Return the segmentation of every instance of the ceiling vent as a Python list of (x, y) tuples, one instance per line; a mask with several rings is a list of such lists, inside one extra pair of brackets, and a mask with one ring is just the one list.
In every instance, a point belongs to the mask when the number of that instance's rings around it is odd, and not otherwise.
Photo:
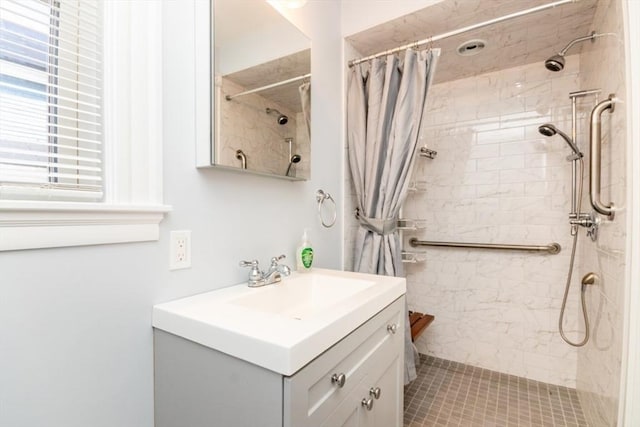
[(469, 40), (459, 45), (457, 49), (457, 53), (462, 56), (471, 56), (479, 54), (482, 50), (486, 47), (487, 43), (485, 40), (479, 39), (472, 39), (474, 40)]

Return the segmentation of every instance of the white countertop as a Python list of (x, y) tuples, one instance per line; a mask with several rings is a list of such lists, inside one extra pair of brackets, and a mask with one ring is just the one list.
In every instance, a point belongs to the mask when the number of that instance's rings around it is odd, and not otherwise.
[[(322, 269), (316, 269), (308, 273), (294, 273), (280, 283), (257, 288), (249, 288), (245, 283), (157, 305), (153, 309), (153, 322), (154, 327), (287, 376), (294, 373), (406, 292), (406, 280), (402, 278)], [(289, 304), (288, 298), (306, 298), (299, 295), (294, 285), (311, 280), (318, 282), (313, 286), (322, 286), (322, 282), (330, 283), (334, 293), (340, 293), (340, 285), (346, 290), (333, 300), (325, 296), (319, 306)]]

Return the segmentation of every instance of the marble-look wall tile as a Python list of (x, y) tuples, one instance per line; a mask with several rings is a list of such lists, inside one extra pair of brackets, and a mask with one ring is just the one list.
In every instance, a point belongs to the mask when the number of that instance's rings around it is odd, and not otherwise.
[[(437, 319), (416, 343), (421, 352), (474, 365), (571, 387), (577, 386), (591, 425), (615, 425), (617, 413), (623, 302), (625, 220), (624, 131), (624, 109), (619, 109), (610, 121), (603, 122), (603, 200), (614, 200), (621, 209), (614, 222), (603, 224), (600, 241), (594, 246), (580, 234), (578, 259), (564, 321), (565, 332), (576, 341), (584, 331), (579, 304), (579, 280), (586, 271), (598, 271), (604, 279), (597, 289), (589, 289), (587, 296), (593, 333), (590, 344), (579, 351), (563, 342), (556, 330), (572, 244), (566, 217), (570, 206), (570, 166), (565, 158), (569, 153), (562, 139), (541, 137), (536, 127), (549, 121), (569, 134), (571, 127), (571, 108), (568, 92), (601, 86), (604, 96), (610, 92), (624, 94), (624, 67), (607, 64), (625, 64), (620, 38), (605, 38), (588, 47), (584, 54), (568, 56), (564, 72), (550, 73), (540, 62), (436, 85), (431, 88), (420, 143), (439, 152), (435, 160), (419, 159), (413, 179), (427, 184), (425, 192), (411, 192), (404, 206), (403, 216), (428, 220), (428, 229), (404, 234), (425, 239), (543, 244), (556, 240), (564, 250), (557, 256), (425, 247), (426, 263), (406, 265), (409, 308), (434, 314)], [(598, 1), (593, 27), (602, 32), (616, 32), (621, 28), (620, 0)], [(352, 266), (353, 241), (357, 228), (352, 212), (356, 202), (347, 170), (345, 186), (345, 268)], [(578, 99), (578, 145), (586, 152), (588, 128), (585, 124), (594, 99)], [(586, 189), (582, 211), (587, 209)], [(514, 46), (523, 35), (513, 37)]]
[[(255, 171), (279, 175), (285, 175), (289, 162), (289, 148), (285, 138), (293, 138), (292, 153), (301, 155), (301, 161), (293, 166), (290, 175), (309, 178), (310, 174), (310, 146), (308, 133), (305, 128), (301, 113), (297, 114), (281, 105), (275, 104), (257, 93), (235, 98), (230, 101), (223, 100), (225, 95), (243, 92), (245, 88), (224, 77), (221, 80), (221, 100), (219, 104), (221, 128), (216, 130), (216, 149), (217, 163), (225, 166), (240, 167), (241, 163), (236, 157), (236, 150), (241, 149), (246, 155), (248, 168)], [(278, 125), (276, 116), (265, 113), (267, 107), (276, 109), (288, 116), (289, 120), (285, 125)]]
[[(602, 175), (602, 198), (604, 202), (613, 201), (618, 209), (614, 221), (605, 220), (600, 230), (598, 242), (594, 243), (586, 239), (581, 242), (579, 271), (583, 274), (592, 271), (600, 275), (602, 281), (588, 292), (588, 311), (592, 324), (592, 334), (590, 342), (578, 351), (577, 389), (585, 415), (591, 426), (617, 426), (621, 368), (624, 308), (626, 221), (626, 107), (623, 101), (617, 104), (613, 114), (603, 114)], [(616, 35), (601, 38), (586, 47), (581, 56), (580, 75), (582, 88), (599, 88), (603, 91), (597, 98), (591, 97), (582, 100), (590, 108), (613, 92), (623, 100), (626, 93), (624, 70), (625, 58), (622, 29), (623, 25), (621, 0), (603, 0), (598, 3), (592, 27), (603, 33), (615, 33)], [(582, 206), (588, 207), (589, 201), (585, 195)]]
[[(539, 125), (549, 121), (570, 132), (570, 92), (579, 89), (579, 56), (572, 56), (567, 69), (559, 74), (547, 72), (541, 62), (436, 85), (431, 88), (421, 140), (439, 153), (435, 160), (419, 159), (413, 179), (427, 182), (426, 191), (409, 195), (404, 207), (404, 216), (429, 219), (427, 230), (405, 233), (407, 239), (414, 236), (428, 240), (529, 244), (560, 243), (564, 250), (557, 256), (503, 251), (426, 248), (427, 262), (407, 267), (409, 308), (435, 315), (435, 321), (416, 343), (422, 353), (542, 381), (575, 387), (577, 351), (563, 342), (558, 335), (557, 324), (568, 266), (571, 243), (568, 220), (571, 168), (565, 158), (569, 153), (562, 139), (542, 137), (536, 130)], [(566, 326), (569, 335), (583, 330), (578, 316), (579, 290), (574, 286), (567, 309)]]

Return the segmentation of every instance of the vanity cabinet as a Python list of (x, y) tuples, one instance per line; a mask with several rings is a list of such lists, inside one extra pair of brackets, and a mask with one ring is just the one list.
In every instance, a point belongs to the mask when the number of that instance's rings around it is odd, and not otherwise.
[(354, 426), (381, 427), (401, 426), (403, 401), (404, 299), (403, 295), (318, 356), (291, 376), (282, 375), (158, 329), (154, 329), (155, 373), (155, 418), (157, 427), (243, 426), (252, 427)]

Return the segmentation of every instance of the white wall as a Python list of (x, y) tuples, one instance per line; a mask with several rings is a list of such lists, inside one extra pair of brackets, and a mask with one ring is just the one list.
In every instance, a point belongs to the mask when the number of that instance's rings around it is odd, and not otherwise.
[[(247, 272), (237, 266), (238, 260), (256, 258), (265, 264), (271, 256), (285, 252), (290, 265), (303, 228), (311, 225), (318, 267), (338, 268), (341, 264), (341, 223), (329, 230), (322, 228), (316, 218), (315, 189), (322, 188), (331, 193), (341, 206), (342, 188), (341, 164), (331, 167), (342, 158), (341, 103), (341, 36), (334, 23), (339, 21), (339, 3), (311, 2), (297, 13), (298, 25), (307, 31), (313, 42), (312, 69), (315, 86), (323, 89), (314, 93), (312, 101), (313, 141), (312, 179), (304, 184), (195, 168), (193, 64), (193, 9), (190, 1), (164, 1), (164, 201), (175, 208), (162, 223), (160, 242), (1, 253), (0, 263), (0, 425), (15, 427), (49, 426), (54, 427), (151, 427), (153, 423), (153, 378), (151, 308), (156, 303), (245, 281)], [(178, 229), (192, 229), (192, 269), (168, 272), (168, 231)]]

